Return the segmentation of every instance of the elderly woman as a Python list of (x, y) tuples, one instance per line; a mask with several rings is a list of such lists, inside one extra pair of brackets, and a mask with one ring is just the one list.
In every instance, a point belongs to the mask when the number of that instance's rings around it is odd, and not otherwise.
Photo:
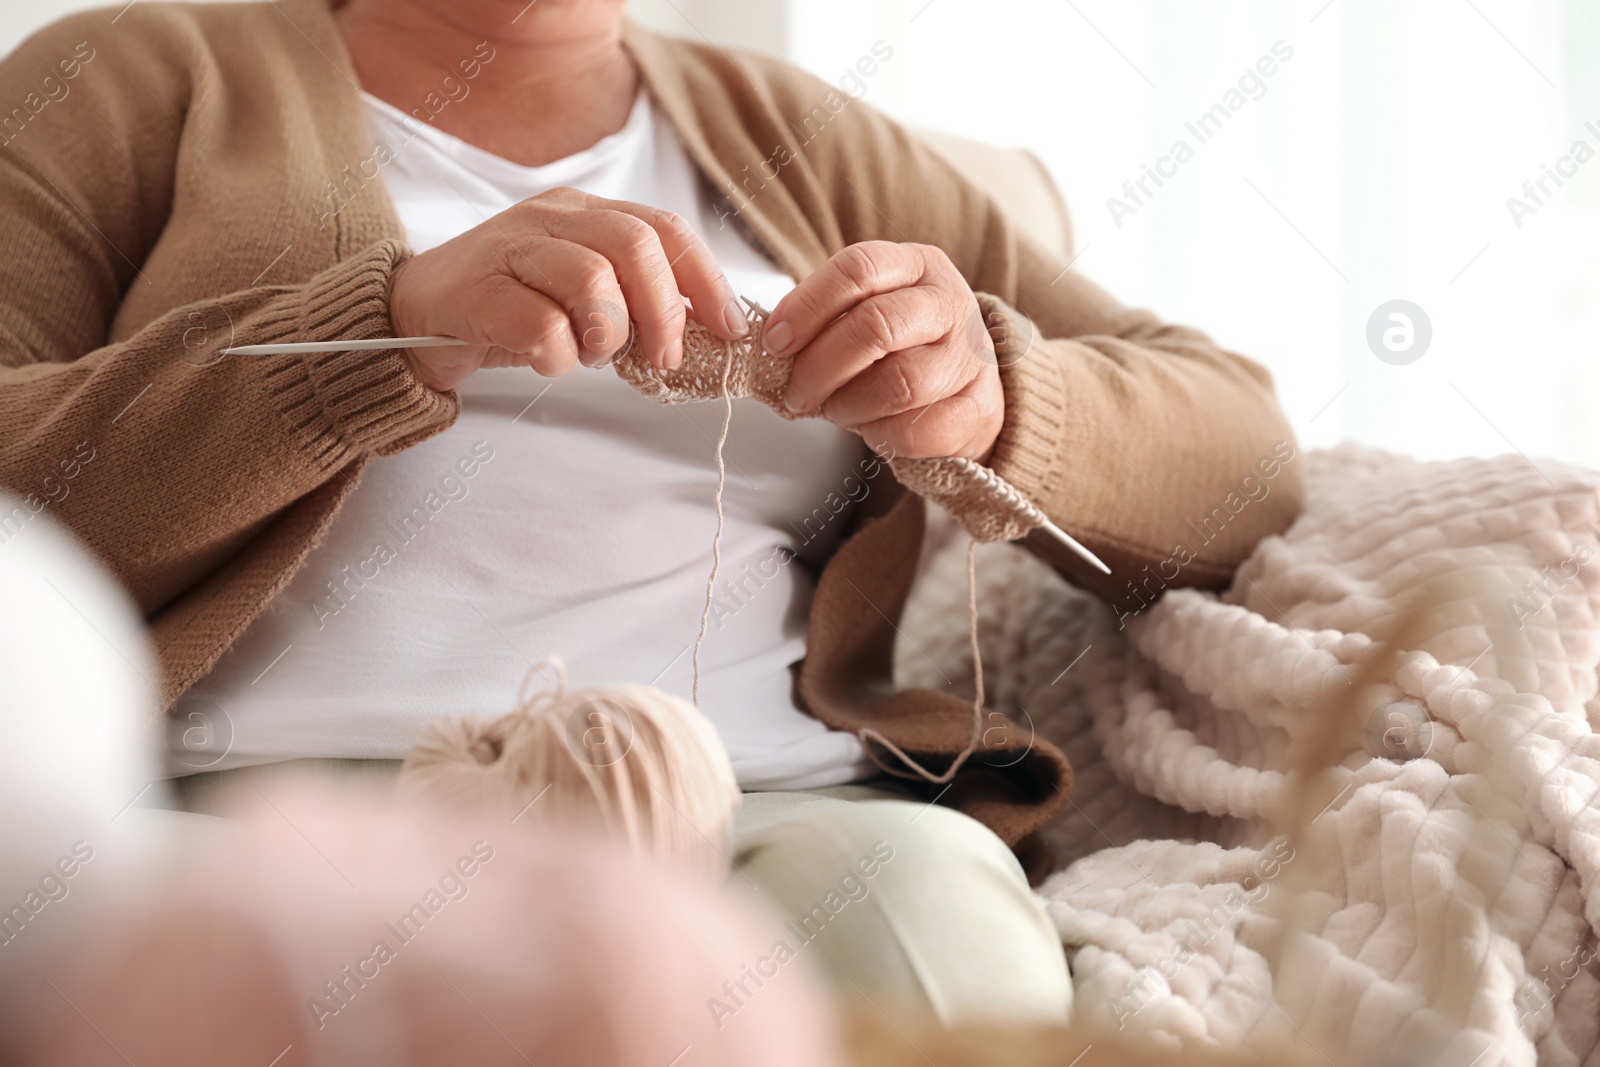
[[(767, 307), (765, 348), (795, 361), (785, 400), (800, 421), (741, 400), (731, 422), (722, 571), (699, 701), (727, 743), (745, 797), (733, 863), (775, 902), (775, 940), (821, 961), (847, 993), (922, 1003), (946, 1018), (1062, 1019), (1072, 996), (1061, 945), (1023, 873), (1041, 860), (1035, 832), (1067, 804), (1071, 770), (1058, 750), (995, 717), (980, 751), (945, 785), (917, 781), (881, 737), (939, 776), (970, 738), (970, 703), (955, 693), (893, 688), (889, 653), (922, 538), (924, 500), (902, 489), (872, 455), (969, 457), (1003, 476), (1112, 566), (1102, 580), (1047, 538), (1026, 544), (1063, 574), (1134, 612), (1167, 585), (1222, 586), (1255, 541), (1288, 525), (1298, 505), (1298, 474), (1286, 463), (1271, 495), (1234, 509), (1240, 480), (1294, 453), (1266, 371), (1194, 332), (1126, 308), (1015, 230), (993, 202), (893, 122), (827, 84), (772, 59), (647, 34), (625, 22), (622, 0), (284, 0), (250, 5), (142, 4), (72, 17), (35, 36), (0, 66), (5, 141), (0, 166), (0, 472), (27, 504), (2, 517), (6, 537), (46, 510), (98, 551), (148, 616), (174, 730), (173, 773), (245, 776), (251, 766), (298, 759), (391, 772), (425, 722), (450, 712), (503, 710), (529, 664), (559, 652), (576, 681), (645, 681), (686, 693), (712, 529), (720, 405), (657, 406), (604, 367), (628, 340), (622, 309), (653, 366), (677, 367), (688, 317), (725, 340), (751, 330), (740, 296)], [(467, 340), (467, 347), (222, 357), (225, 346), (439, 334)], [(733, 1014), (761, 985), (738, 978), (707, 996)]]

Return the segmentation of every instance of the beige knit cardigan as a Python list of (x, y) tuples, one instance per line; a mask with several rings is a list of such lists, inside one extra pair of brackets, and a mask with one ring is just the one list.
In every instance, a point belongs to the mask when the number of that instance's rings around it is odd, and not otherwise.
[[(122, 581), (150, 622), (168, 705), (214, 665), (298, 570), (374, 457), (391, 455), (450, 426), (460, 401), (419, 384), (394, 352), (213, 359), (220, 344), (388, 336), (386, 282), (409, 250), (381, 179), (352, 67), (325, 0), (280, 0), (274, 4), (141, 4), (74, 15), (31, 38), (0, 66), (0, 123), (0, 482), (29, 502), (0, 518), (0, 539), (41, 509), (72, 528)], [(780, 269), (799, 279), (847, 244), (873, 239), (934, 244), (947, 252), (997, 322), (1007, 416), (990, 464), (1114, 569), (1104, 580), (1036, 531), (1025, 544), (1069, 578), (1133, 610), (1181, 543), (1198, 549), (1165, 584), (1219, 587), (1258, 539), (1285, 528), (1300, 507), (1297, 465), (1280, 472), (1271, 492), (1202, 544), (1189, 521), (1212, 514), (1289, 434), (1267, 372), (1197, 333), (1126, 307), (1016, 231), (991, 200), (893, 122), (830, 85), (773, 59), (630, 30), (626, 42), (647, 86), (706, 179)], [(873, 728), (936, 767), (970, 737), (970, 705), (954, 692), (893, 689), (890, 667), (894, 633), (923, 540), (924, 505), (883, 472), (819, 579), (795, 691), (799, 704), (833, 729)], [(993, 716), (983, 749), (938, 799), (980, 818), (1029, 859), (1026, 838), (1067, 803), (1071, 769), (1053, 745)], [(1047, 114), (1053, 101), (1022, 102)]]

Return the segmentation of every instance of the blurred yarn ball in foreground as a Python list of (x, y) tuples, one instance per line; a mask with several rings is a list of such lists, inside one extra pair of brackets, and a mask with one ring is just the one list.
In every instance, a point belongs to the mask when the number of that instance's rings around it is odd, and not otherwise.
[(716, 1018), (707, 1006), (748, 963), (771, 950), (754, 906), (733, 884), (711, 885), (703, 877), (638, 856), (620, 841), (567, 826), (437, 822), (425, 828), (396, 810), (310, 789), (267, 783), (257, 810), (233, 819), (150, 889), (80, 920), (72, 948), (25, 989), (30, 1027), (21, 1061), (36, 1065), (273, 1063), (274, 1067), (338, 1065), (507, 1065), (816, 1067), (840, 1062), (831, 1004), (803, 960), (793, 960), (746, 1000), (735, 1017)]

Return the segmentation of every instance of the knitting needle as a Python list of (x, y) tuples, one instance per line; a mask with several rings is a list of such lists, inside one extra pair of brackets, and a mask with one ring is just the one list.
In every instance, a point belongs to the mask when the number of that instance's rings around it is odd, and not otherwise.
[(414, 337), (382, 338), (320, 342), (276, 343), (239, 346), (221, 350), (221, 355), (249, 355), (300, 354), (458, 346), (464, 346), (473, 343), (449, 336), (418, 336)]
[[(305, 354), (457, 346), (462, 346), (471, 343), (457, 338), (446, 336), (419, 336), (415, 337), (381, 338), (322, 342), (277, 343), (240, 346), (221, 350), (221, 355)], [(1103, 573), (1110, 575), (1111, 569), (1092, 552), (1045, 517), (1042, 528), (1071, 551)]]
[(1081, 558), (1095, 567), (1107, 576), (1112, 574), (1111, 569), (1091, 551), (1052, 522), (1048, 518), (1044, 518), (1042, 528)]

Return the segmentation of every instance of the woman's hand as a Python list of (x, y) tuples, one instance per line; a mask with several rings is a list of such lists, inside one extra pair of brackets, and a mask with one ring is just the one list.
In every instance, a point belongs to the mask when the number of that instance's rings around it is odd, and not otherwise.
[(674, 367), (681, 361), (686, 295), (699, 322), (726, 340), (746, 334), (749, 327), (730, 286), (707, 247), (683, 219), (667, 211), (561, 188), (530, 198), (436, 248), (407, 260), (395, 271), (389, 289), (390, 318), (402, 336), (447, 335), (474, 342), (473, 346), (407, 350), (407, 358), (420, 381), (436, 390), (449, 390), (480, 367), (528, 366), (546, 376), (562, 375), (578, 360), (592, 367), (607, 364), (627, 340), (629, 318), (637, 324), (639, 349), (654, 367)]
[(994, 348), (972, 291), (943, 251), (932, 246), (876, 241), (847, 246), (798, 285), (774, 310), (763, 331), (766, 348), (775, 354), (797, 353), (785, 401), (793, 412), (820, 409), (820, 414), (840, 426), (858, 432), (874, 450), (907, 457), (956, 456), (985, 461), (1003, 425), (1004, 401)]

